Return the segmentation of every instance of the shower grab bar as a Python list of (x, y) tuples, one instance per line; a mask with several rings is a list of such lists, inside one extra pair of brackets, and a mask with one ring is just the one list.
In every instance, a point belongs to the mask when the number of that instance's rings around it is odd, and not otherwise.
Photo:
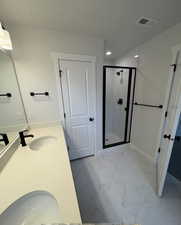
[(11, 93), (8, 93), (4, 94), (0, 94), (0, 97), (4, 97), (3, 96), (10, 98), (8, 97), (12, 97), (12, 94)]
[(49, 96), (49, 92), (44, 92), (40, 93), (30, 92), (30, 95), (33, 96), (38, 95), (42, 95)]
[(159, 108), (162, 109), (163, 107), (163, 105), (152, 105), (146, 104), (142, 104), (135, 102), (134, 105), (142, 106), (149, 107)]

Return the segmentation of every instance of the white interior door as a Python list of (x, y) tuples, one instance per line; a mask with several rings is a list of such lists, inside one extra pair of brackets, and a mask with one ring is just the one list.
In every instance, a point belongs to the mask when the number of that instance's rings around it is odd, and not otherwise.
[(61, 59), (60, 63), (60, 67), (62, 71), (61, 79), (62, 85), (62, 90), (64, 106), (65, 116), (65, 130), (68, 147), (69, 151), (69, 155), (71, 160), (84, 157), (86, 156), (93, 155), (95, 151), (95, 137), (96, 115), (95, 111), (96, 105), (96, 99), (95, 76), (95, 67), (93, 62), (73, 60), (67, 60)]
[(158, 195), (162, 196), (164, 186), (168, 168), (171, 155), (174, 141), (177, 127), (179, 120), (180, 113), (181, 87), (181, 62), (180, 51), (181, 47), (177, 47), (174, 51), (174, 64), (176, 64), (176, 71), (172, 70), (172, 73), (170, 74), (172, 77), (170, 92), (168, 99), (167, 114), (164, 125), (162, 135), (160, 147), (160, 153), (157, 164), (157, 173)]

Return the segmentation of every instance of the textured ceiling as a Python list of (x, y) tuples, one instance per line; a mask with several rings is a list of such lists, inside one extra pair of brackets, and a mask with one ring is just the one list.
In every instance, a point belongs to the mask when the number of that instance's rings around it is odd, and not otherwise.
[[(106, 49), (110, 49), (113, 53), (111, 57), (115, 58), (121, 55), (171, 26), (181, 21), (181, 0), (104, 0), (0, 0), (0, 19), (8, 24), (25, 25), (58, 30), (66, 32), (73, 32), (78, 34), (94, 36), (104, 38), (106, 45)], [(158, 21), (152, 28), (144, 28), (136, 25), (136, 21), (143, 16), (154, 19)]]

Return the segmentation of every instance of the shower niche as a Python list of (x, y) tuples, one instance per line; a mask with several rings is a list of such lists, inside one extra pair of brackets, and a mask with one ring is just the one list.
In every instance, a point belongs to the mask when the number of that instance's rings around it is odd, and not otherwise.
[(136, 68), (134, 67), (106, 66), (103, 67), (103, 148), (107, 148), (122, 144), (128, 143), (130, 142), (132, 121), (133, 107), (135, 87), (136, 77)]

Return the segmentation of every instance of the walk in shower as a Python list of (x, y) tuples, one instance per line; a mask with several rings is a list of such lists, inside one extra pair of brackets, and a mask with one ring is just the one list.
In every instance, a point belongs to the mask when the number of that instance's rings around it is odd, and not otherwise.
[(130, 142), (131, 130), (133, 107), (134, 96), (136, 76), (136, 68), (132, 67), (107, 66), (104, 66), (103, 69), (103, 148), (106, 148)]

